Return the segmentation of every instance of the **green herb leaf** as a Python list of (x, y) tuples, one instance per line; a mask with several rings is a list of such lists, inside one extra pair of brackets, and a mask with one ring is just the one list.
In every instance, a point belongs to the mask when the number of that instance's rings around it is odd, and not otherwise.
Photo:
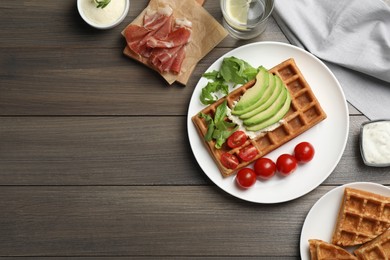
[(227, 113), (227, 102), (226, 100), (216, 108), (215, 116), (214, 117), (214, 121), (217, 126), (219, 123), (223, 122), (225, 117), (226, 117)]
[(111, 1), (112, 0), (94, 0), (97, 6), (95, 7), (99, 8), (103, 8), (102, 9), (106, 7)]
[(200, 101), (205, 105), (214, 103), (218, 99), (217, 92), (223, 95), (227, 95), (229, 91), (229, 87), (228, 84), (232, 83), (234, 87), (238, 84), (244, 84), (249, 81), (255, 78), (260, 68), (255, 68), (245, 61), (232, 56), (233, 57), (227, 57), (223, 59), (220, 70), (219, 71), (215, 70), (202, 75), (209, 80), (208, 84), (203, 88), (200, 97)]
[(200, 101), (205, 105), (211, 104), (218, 100), (218, 96), (214, 93), (222, 92), (224, 95), (228, 94), (229, 89), (228, 85), (223, 82), (219, 80), (218, 81), (208, 82), (208, 84), (202, 89), (200, 97)]
[(204, 138), (205, 138), (206, 141), (211, 141), (212, 139), (213, 134), (215, 127), (214, 121), (210, 115), (202, 113), (199, 113), (199, 117), (205, 119), (208, 126), (208, 130)]
[(199, 117), (204, 118), (208, 126), (208, 129), (204, 139), (207, 141), (211, 141), (212, 139), (216, 140), (215, 148), (220, 149), (230, 135), (238, 129), (237, 125), (231, 122), (225, 121), (227, 110), (227, 102), (226, 100), (216, 108), (214, 119), (208, 114), (199, 113)]
[(222, 131), (220, 130), (216, 130), (214, 135), (213, 136), (214, 139), (216, 139), (216, 142), (215, 147), (219, 150), (226, 141), (226, 139), (238, 129), (238, 126), (235, 126), (237, 127), (233, 129), (229, 131), (229, 130)]

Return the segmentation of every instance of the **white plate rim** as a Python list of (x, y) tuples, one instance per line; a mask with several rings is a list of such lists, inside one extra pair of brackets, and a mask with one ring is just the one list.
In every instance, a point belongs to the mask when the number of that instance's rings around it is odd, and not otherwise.
[[(390, 188), (381, 184), (377, 183), (369, 182), (355, 182), (349, 183), (334, 188), (326, 193), (319, 199), (316, 202), (311, 208), (308, 213), (305, 219), (304, 223), (302, 227), (300, 239), (300, 254), (302, 260), (310, 260), (308, 239), (320, 239), (327, 242), (330, 242), (331, 237), (337, 217), (338, 212), (342, 198), (344, 189), (346, 187), (351, 187), (368, 191), (383, 195), (390, 196)], [(325, 207), (326, 203), (326, 208), (329, 215), (334, 215), (334, 218), (327, 221), (322, 220), (322, 218), (326, 218), (323, 212), (319, 213), (320, 209)], [(319, 231), (317, 235), (312, 235), (313, 231), (310, 227), (316, 220), (321, 221), (318, 229), (315, 229), (315, 231)], [(329, 228), (327, 230), (323, 231), (325, 228)], [(346, 248), (347, 250), (351, 251), (351, 249)], [(338, 200), (337, 202), (333, 200)], [(320, 217), (317, 215), (321, 215)], [(333, 213), (337, 212), (336, 214)]]
[[(253, 188), (244, 191), (239, 189), (235, 184), (232, 177), (223, 178), (220, 173), (215, 163), (209, 155), (205, 146), (199, 136), (190, 118), (206, 106), (200, 106), (199, 95), (201, 89), (207, 82), (205, 78), (200, 78), (194, 90), (188, 107), (187, 124), (187, 128), (190, 145), (196, 160), (203, 171), (217, 186), (226, 192), (237, 198), (251, 202), (269, 204), (285, 202), (295, 199), (304, 195), (319, 186), (333, 171), (340, 160), (345, 148), (348, 137), (349, 123), (349, 116), (348, 109), (344, 93), (339, 83), (336, 78), (327, 66), (320, 60), (310, 53), (298, 47), (289, 44), (278, 42), (265, 41), (253, 43), (241, 46), (226, 53), (216, 60), (206, 71), (210, 71), (214, 69), (218, 68), (224, 57), (231, 56), (235, 56), (242, 59), (243, 52), (250, 56), (249, 52), (254, 50), (259, 51), (267, 49), (277, 49), (276, 56), (283, 56), (283, 60), (272, 57), (268, 59), (273, 60), (273, 66), (291, 57), (294, 58), (306, 79), (310, 84), (309, 80), (304, 71), (308, 69), (306, 63), (317, 66), (321, 71), (315, 73), (322, 76), (332, 82), (331, 90), (335, 91), (337, 100), (339, 100), (338, 123), (342, 124), (341, 129), (337, 130), (340, 135), (340, 141), (339, 148), (331, 166), (329, 166), (327, 172), (314, 182), (310, 183), (310, 187), (307, 187), (300, 191), (294, 190), (294, 194), (283, 194), (275, 197), (265, 196), (258, 196), (254, 193)], [(310, 131), (318, 131), (318, 127), (322, 122), (321, 123), (294, 139), (295, 140), (300, 140)], [(203, 153), (207, 153), (209, 159), (200, 160)], [(254, 66), (258, 66), (263, 65), (267, 67), (267, 64), (255, 64), (248, 62)], [(202, 144), (203, 149), (199, 147), (199, 140)], [(262, 186), (268, 184), (265, 182), (260, 182)], [(328, 115), (327, 119), (329, 122), (329, 112), (325, 111)], [(269, 155), (281, 149), (279, 148)], [(318, 95), (316, 93), (317, 98), (320, 99)], [(208, 160), (207, 164), (204, 160)], [(305, 165), (306, 168), (311, 167)], [(322, 83), (316, 84), (321, 85)]]

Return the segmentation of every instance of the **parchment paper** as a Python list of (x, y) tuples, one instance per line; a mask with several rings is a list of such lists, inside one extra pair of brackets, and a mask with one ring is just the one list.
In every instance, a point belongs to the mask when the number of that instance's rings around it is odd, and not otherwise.
[[(147, 8), (151, 8), (156, 11), (158, 7), (168, 5), (173, 9), (173, 16), (176, 18), (186, 18), (192, 22), (192, 29), (191, 40), (186, 47), (186, 56), (183, 62), (181, 71), (178, 75), (171, 73), (159, 73), (170, 85), (176, 81), (184, 85), (186, 85), (191, 74), (200, 60), (225, 38), (228, 34), (221, 24), (216, 21), (198, 2), (202, 2), (204, 1), (184, 0), (151, 0), (149, 4), (131, 24), (143, 26), (143, 18)], [(151, 67), (147, 59), (136, 54), (135, 54), (126, 46), (124, 50), (124, 54), (138, 61), (151, 68)]]

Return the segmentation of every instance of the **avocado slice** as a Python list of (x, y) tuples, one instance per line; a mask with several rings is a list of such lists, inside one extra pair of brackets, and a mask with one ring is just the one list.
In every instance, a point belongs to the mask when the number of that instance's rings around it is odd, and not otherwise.
[(253, 116), (265, 110), (275, 102), (276, 100), (280, 95), (284, 86), (283, 82), (282, 81), (277, 75), (273, 75), (271, 74), (274, 78), (274, 80), (275, 84), (273, 89), (271, 95), (264, 103), (250, 111), (246, 112), (246, 113), (239, 116), (242, 120), (248, 119)]
[(285, 102), (287, 97), (288, 92), (286, 88), (284, 86), (281, 93), (275, 101), (275, 102), (265, 110), (243, 121), (244, 125), (249, 126), (258, 124), (262, 122), (271, 117), (279, 111)]
[(284, 103), (282, 107), (278, 112), (268, 119), (256, 125), (250, 126), (245, 128), (249, 131), (258, 131), (278, 122), (286, 115), (290, 108), (291, 102), (291, 98), (289, 93), (287, 93), (287, 98)]
[(268, 86), (269, 80), (269, 74), (267, 70), (263, 67), (261, 67), (258, 74), (256, 76), (256, 80), (255, 85), (246, 91), (242, 96), (238, 102), (234, 107), (232, 111), (232, 114), (236, 115), (244, 110), (256, 103), (262, 96)]
[(251, 111), (252, 111), (266, 102), (271, 96), (275, 87), (275, 79), (273, 75), (274, 74), (268, 73), (268, 84), (262, 95), (260, 99), (259, 99), (252, 105), (240, 110), (234, 112), (235, 115), (239, 116), (243, 114), (248, 113)]

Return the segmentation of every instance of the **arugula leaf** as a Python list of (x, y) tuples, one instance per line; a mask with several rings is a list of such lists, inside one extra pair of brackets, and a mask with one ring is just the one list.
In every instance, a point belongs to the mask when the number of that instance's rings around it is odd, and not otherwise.
[(204, 73), (203, 76), (204, 77), (210, 80), (217, 81), (221, 79), (221, 77), (219, 73), (220, 72), (216, 70), (212, 70), (214, 71)]
[(216, 141), (215, 147), (218, 149), (220, 149), (225, 142), (228, 137), (235, 132), (238, 128), (238, 126), (235, 126), (237, 127), (229, 131), (227, 130), (223, 131), (218, 129), (214, 131), (213, 137)]
[(207, 114), (201, 113), (199, 113), (199, 117), (205, 119), (208, 126), (208, 129), (206, 134), (205, 137), (204, 137), (206, 141), (211, 141), (213, 136), (214, 128), (215, 130), (215, 125), (213, 120), (211, 116)]
[(199, 113), (199, 117), (204, 118), (208, 126), (207, 132), (204, 138), (207, 141), (211, 141), (212, 139), (216, 140), (215, 148), (220, 149), (230, 135), (238, 129), (237, 125), (231, 122), (225, 121), (227, 114), (227, 102), (226, 100), (216, 108), (216, 111), (213, 119), (209, 114)]
[(223, 82), (219, 80), (211, 82), (210, 82), (202, 89), (200, 97), (200, 101), (205, 105), (214, 103), (218, 98), (218, 97), (215, 93), (221, 92), (225, 95), (227, 95), (229, 91), (229, 89), (228, 85)]
[(209, 80), (208, 84), (203, 88), (200, 97), (200, 101), (205, 105), (214, 103), (218, 98), (217, 93), (227, 95), (229, 91), (229, 87), (228, 84), (233, 84), (234, 87), (239, 84), (244, 84), (249, 81), (253, 79), (257, 74), (260, 68), (255, 68), (245, 61), (232, 56), (233, 57), (227, 57), (223, 59), (220, 70), (219, 71), (215, 70), (202, 75)]

